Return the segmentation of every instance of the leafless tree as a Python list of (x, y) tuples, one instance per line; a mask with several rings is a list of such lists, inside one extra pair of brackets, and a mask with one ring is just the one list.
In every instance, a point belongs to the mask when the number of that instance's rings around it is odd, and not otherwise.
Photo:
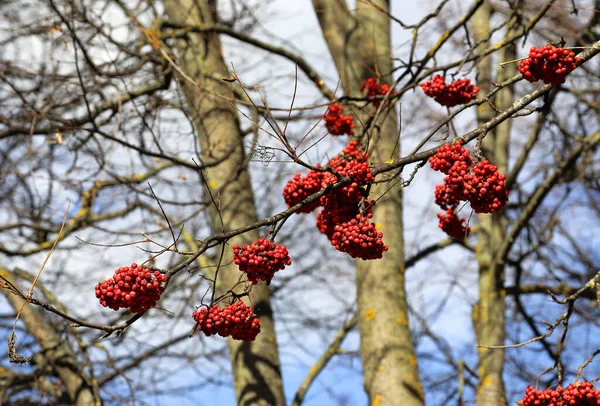
[[(1, 404), (146, 404), (157, 398), (210, 396), (215, 387), (233, 388), (239, 405), (286, 405), (282, 370), (301, 359), (312, 364), (288, 401), (299, 406), (320, 388), (329, 403), (356, 404), (347, 389), (314, 385), (328, 366), (360, 372), (369, 404), (409, 406), (459, 404), (502, 405), (521, 398), (528, 383), (544, 388), (600, 376), (594, 357), (599, 353), (600, 281), (597, 232), (600, 224), (598, 63), (600, 0), (487, 0), (430, 2), (413, 22), (405, 18), (394, 2), (379, 0), (313, 0), (311, 7), (325, 42), (322, 55), (276, 36), (268, 27), (277, 17), (275, 7), (264, 2), (197, 0), (26, 0), (1, 3), (0, 44), (0, 286), (3, 297), (0, 329), (8, 340), (7, 355), (0, 367)], [(354, 138), (368, 151), (371, 171), (377, 178), (367, 188), (373, 206), (373, 220), (389, 248), (381, 260), (351, 260), (337, 252), (314, 226), (314, 216), (294, 212), (353, 182), (347, 176), (292, 207), (285, 206), (280, 191), (295, 172), (332, 171), (326, 162), (338, 153), (348, 138), (328, 135), (320, 120), (334, 101), (355, 118)], [(471, 148), (476, 159), (487, 159), (505, 173), (511, 200), (496, 214), (475, 214), (462, 207), (472, 229), (470, 237), (458, 241), (435, 230), (433, 179), (427, 161), (442, 144), (457, 141)], [(136, 261), (160, 271), (168, 279), (158, 307), (140, 314), (102, 309), (94, 296), (94, 286), (120, 266)], [(190, 315), (196, 308), (239, 299), (252, 306), (261, 323), (261, 332), (253, 343), (202, 336)], [(248, 284), (233, 262), (232, 245), (248, 243), (266, 235), (287, 246), (295, 265), (277, 274), (271, 283)], [(516, 69), (531, 47), (548, 43), (573, 49), (582, 61), (563, 84), (528, 83)], [(449, 80), (469, 77), (481, 88), (476, 98), (462, 106), (442, 109), (424, 96), (418, 85), (439, 73)], [(391, 86), (387, 93), (368, 98), (361, 85), (370, 78)], [(438, 327), (448, 317), (461, 331)], [(473, 326), (462, 324), (468, 310)]]

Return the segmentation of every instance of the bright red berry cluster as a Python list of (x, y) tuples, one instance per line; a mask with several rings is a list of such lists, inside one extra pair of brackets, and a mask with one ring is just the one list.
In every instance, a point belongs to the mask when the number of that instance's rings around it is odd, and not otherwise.
[(567, 388), (557, 387), (555, 390), (549, 389), (542, 391), (535, 390), (532, 386), (528, 386), (525, 391), (525, 395), (523, 399), (517, 402), (521, 406), (595, 406), (600, 405), (600, 390), (595, 389), (591, 383), (587, 382), (570, 384)]
[[(341, 175), (351, 177), (355, 182), (362, 183), (368, 183), (373, 181), (374, 179), (369, 167), (368, 160), (369, 155), (360, 148), (357, 141), (351, 141), (339, 155), (330, 160), (328, 164), (332, 169), (336, 171)], [(334, 177), (334, 175), (328, 174)]]
[[(368, 98), (372, 98), (376, 96), (382, 96), (387, 94), (390, 88), (389, 84), (382, 84), (375, 78), (369, 78), (363, 82), (359, 90), (362, 92), (366, 89)], [(378, 108), (382, 100), (372, 100), (372, 103), (375, 108)], [(391, 95), (395, 94), (393, 90), (390, 94)]]
[[(357, 141), (351, 141), (340, 154), (329, 161), (328, 165), (342, 176), (352, 178), (353, 182), (349, 185), (344, 186), (321, 198), (321, 203), (324, 207), (317, 217), (317, 228), (327, 236), (334, 247), (340, 251), (347, 253), (353, 257), (365, 260), (381, 258), (383, 252), (388, 250), (381, 240), (382, 234), (377, 232), (374, 225), (366, 220), (373, 217), (372, 210), (374, 203), (366, 199), (367, 195), (366, 189), (362, 186), (375, 181), (368, 164), (368, 154), (359, 147)], [(332, 174), (328, 173), (324, 179), (323, 187), (336, 182), (337, 178)]]
[(96, 296), (99, 300), (101, 305), (116, 310), (123, 308), (128, 308), (135, 313), (142, 313), (155, 306), (165, 288), (161, 284), (168, 279), (158, 271), (153, 271), (134, 263), (130, 266), (122, 267), (116, 270), (113, 277), (96, 285), (95, 290)]
[(271, 280), (276, 272), (285, 268), (285, 266), (291, 265), (291, 261), (286, 247), (275, 243), (267, 239), (258, 239), (249, 245), (243, 244), (240, 248), (237, 244), (233, 246), (234, 258), (234, 263), (239, 266), (239, 269), (247, 274), (248, 280), (255, 284), (261, 281)]
[[(348, 200), (353, 205), (359, 201), (363, 195), (364, 191), (359, 184), (371, 183), (374, 179), (368, 164), (368, 154), (364, 153), (358, 145), (358, 141), (351, 141), (341, 153), (336, 157), (329, 161), (328, 165), (343, 177), (349, 176), (355, 181), (351, 184), (335, 190), (336, 196), (347, 202)], [(289, 208), (302, 201), (307, 197), (321, 190), (329, 185), (336, 183), (338, 179), (334, 174), (327, 172), (322, 172), (311, 170), (307, 175), (303, 177), (299, 173), (295, 174), (293, 178), (288, 181), (283, 192), (284, 198)], [(308, 213), (319, 207), (324, 205), (328, 198), (325, 196), (318, 201), (308, 205), (298, 210), (297, 213)], [(349, 218), (353, 218), (358, 212), (354, 212)]]
[(532, 47), (530, 51), (527, 59), (522, 60), (518, 69), (525, 79), (530, 82), (536, 82), (542, 79), (545, 84), (550, 84), (554, 85), (564, 83), (566, 75), (575, 69), (582, 60), (575, 57), (575, 53), (561, 47), (557, 49), (551, 45), (546, 45), (541, 48)]
[(342, 115), (343, 111), (343, 107), (339, 104), (335, 103), (331, 103), (327, 111), (323, 116), (325, 123), (325, 125), (330, 134), (335, 136), (347, 134), (349, 135), (353, 135), (355, 126), (352, 116), (346, 116)]
[(508, 192), (505, 187), (506, 176), (498, 173), (498, 168), (484, 160), (474, 166), (469, 152), (463, 146), (458, 141), (454, 145), (446, 144), (440, 147), (436, 153), (429, 160), (431, 167), (447, 175), (443, 184), (435, 186), (435, 203), (441, 207), (447, 213), (438, 213), (440, 221), (438, 226), (453, 238), (462, 239), (468, 236), (470, 228), (465, 224), (467, 220), (456, 217), (455, 210), (462, 201), (468, 201), (475, 213), (494, 213), (504, 207), (508, 199)]
[(445, 213), (438, 213), (437, 215), (439, 219), (438, 227), (442, 229), (445, 233), (454, 238), (458, 240), (461, 240), (467, 237), (470, 233), (470, 227), (466, 223), (466, 219), (458, 217), (454, 212), (454, 208), (448, 208)]
[(505, 188), (505, 183), (506, 175), (498, 173), (498, 167), (490, 164), (487, 160), (483, 160), (476, 165), (471, 169), (471, 173), (465, 176), (464, 188), (465, 200), (469, 201), (473, 210), (477, 213), (494, 213), (501, 209), (506, 204), (508, 196), (508, 192)]
[[(320, 191), (322, 188), (324, 173), (312, 170), (304, 177), (299, 173), (296, 173), (293, 178), (288, 181), (283, 190), (283, 195), (288, 208), (293, 206), (301, 202), (311, 195)], [(316, 201), (297, 210), (296, 213), (309, 213), (313, 211), (322, 204), (317, 199)]]
[(251, 307), (247, 307), (241, 300), (224, 308), (214, 305), (210, 309), (203, 307), (193, 313), (193, 318), (198, 324), (198, 330), (209, 336), (217, 334), (223, 337), (231, 336), (233, 340), (253, 341), (260, 332), (260, 321)]
[(439, 147), (435, 155), (429, 158), (429, 162), (432, 169), (439, 171), (447, 175), (449, 175), (451, 169), (455, 162), (461, 161), (466, 163), (469, 168), (472, 164), (472, 160), (470, 156), (470, 151), (462, 147), (461, 143), (457, 142), (454, 144), (445, 144)]
[(360, 258), (364, 260), (380, 259), (383, 255), (383, 252), (388, 250), (388, 247), (384, 245), (382, 238), (383, 234), (377, 231), (375, 225), (367, 220), (368, 219), (358, 213), (355, 218), (347, 222), (334, 225), (334, 231), (330, 239), (331, 243), (339, 251), (347, 253), (353, 258)]
[(434, 98), (435, 101), (444, 106), (451, 107), (467, 103), (474, 99), (480, 88), (477, 86), (472, 85), (469, 79), (462, 79), (456, 80), (447, 85), (445, 82), (445, 77), (438, 75), (434, 75), (433, 79), (422, 83), (420, 85), (427, 96)]
[[(348, 253), (353, 257), (365, 259), (379, 259), (387, 248), (381, 240), (382, 234), (376, 231), (374, 224), (369, 223), (367, 219), (373, 217), (372, 210), (374, 202), (367, 200), (367, 192), (364, 186), (371, 183), (375, 180), (368, 163), (369, 155), (359, 147), (358, 141), (351, 141), (341, 153), (328, 162), (328, 166), (342, 177), (350, 177), (353, 182), (343, 186), (322, 197), (319, 201), (302, 208), (296, 213), (307, 213), (319, 206), (324, 206), (317, 216), (317, 228), (328, 237), (332, 244), (340, 251)], [(330, 172), (310, 171), (304, 178), (297, 173), (286, 185), (284, 189), (284, 198), (289, 208), (307, 197), (338, 181), (338, 177)]]

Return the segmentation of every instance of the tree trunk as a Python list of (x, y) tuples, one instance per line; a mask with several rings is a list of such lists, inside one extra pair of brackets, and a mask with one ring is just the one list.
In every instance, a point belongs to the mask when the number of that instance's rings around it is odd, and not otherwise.
[[(372, 185), (370, 198), (380, 198), (375, 206), (373, 218), (389, 250), (377, 261), (357, 261), (357, 282), (358, 318), (365, 389), (372, 405), (385, 406), (400, 404), (404, 406), (421, 406), (424, 402), (424, 395), (419, 376), (416, 353), (409, 326), (407, 301), (405, 288), (402, 189), (398, 186), (389, 189), (390, 185), (386, 183)], [(369, 77), (379, 77), (382, 82), (390, 83), (392, 68), (390, 38), (390, 21), (386, 14), (366, 2), (358, 2), (355, 14), (351, 14), (344, 1), (334, 0), (313, 0), (313, 4), (326, 40), (338, 70), (345, 96), (365, 97), (359, 90), (361, 83)], [(370, 162), (383, 162), (399, 157), (400, 151), (397, 120), (394, 109), (383, 109), (380, 116), (362, 141), (369, 140)], [(359, 117), (356, 132), (359, 136), (363, 130), (360, 123), (368, 124), (375, 110), (372, 106), (366, 109), (351, 112)], [(381, 10), (389, 11), (389, 1), (373, 0)]]
[[(71, 404), (78, 406), (98, 406), (102, 404), (100, 399), (95, 400), (91, 386), (81, 368), (81, 365), (68, 343), (62, 339), (54, 328), (45, 319), (42, 313), (32, 305), (25, 305), (20, 315), (20, 319), (42, 350), (42, 354), (35, 355), (34, 360), (41, 368), (45, 362), (53, 369), (65, 388)], [(20, 310), (25, 302), (19, 297), (3, 289), (2, 291), (16, 312)], [(17, 281), (9, 271), (0, 267), (0, 275), (19, 288)]]
[[(242, 227), (257, 221), (249, 173), (245, 158), (236, 110), (232, 105), (233, 93), (229, 84), (221, 83), (203, 77), (203, 73), (209, 72), (226, 78), (229, 74), (222, 56), (221, 45), (217, 33), (190, 34), (187, 40), (179, 40), (177, 44), (178, 62), (183, 71), (200, 86), (195, 85), (184, 78), (179, 78), (198, 136), (203, 160), (212, 161), (228, 156), (223, 162), (204, 171), (207, 183), (219, 209), (212, 205), (210, 211), (211, 222), (214, 232)], [(239, 405), (285, 405), (278, 350), (273, 321), (269, 289), (264, 285), (257, 285), (252, 288), (249, 300), (261, 322), (261, 332), (253, 343), (228, 340), (237, 400)], [(214, 23), (215, 10), (210, 8), (206, 1), (194, 0), (164, 0), (165, 10), (169, 19), (175, 23), (193, 25)], [(225, 246), (222, 264), (232, 264), (220, 267), (218, 284), (226, 290), (236, 285), (241, 273), (232, 262), (233, 256), (231, 245), (235, 244), (248, 243), (258, 238), (258, 233), (253, 231), (233, 239)]]
[[(478, 345), (503, 345), (505, 340), (505, 319), (504, 266), (494, 262), (495, 249), (502, 244), (507, 225), (507, 218), (502, 210), (500, 213), (479, 215), (479, 229), (477, 233), (476, 255), (479, 267), (479, 299), (473, 311), (473, 319)], [(504, 365), (504, 349), (488, 349), (479, 347), (477, 401), (477, 406), (498, 405), (506, 405), (505, 390), (502, 376)], [(507, 173), (508, 150), (511, 121), (507, 120), (485, 136), (482, 144), (482, 152), (485, 159), (498, 166), (499, 173)], [(485, 2), (472, 19), (476, 41), (484, 41), (489, 35), (489, 28), (491, 13), (490, 2)], [(481, 89), (481, 94), (488, 94), (492, 89), (492, 69), (490, 57), (485, 57), (477, 64), (478, 78), (477, 82)], [(506, 87), (498, 93), (494, 102), (498, 109), (505, 110), (513, 103), (513, 87)], [(478, 123), (482, 124), (492, 118), (496, 114), (490, 105), (484, 104), (477, 108)], [(510, 63), (503, 68), (499, 67), (496, 82), (501, 82), (514, 75), (517, 67)], [(515, 60), (515, 46), (509, 46), (499, 51), (500, 61)], [(487, 41), (480, 46), (487, 47)]]

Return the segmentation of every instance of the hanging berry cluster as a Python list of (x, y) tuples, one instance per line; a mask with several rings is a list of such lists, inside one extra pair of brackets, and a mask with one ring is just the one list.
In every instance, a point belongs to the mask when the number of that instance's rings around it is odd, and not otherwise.
[[(389, 84), (382, 84), (375, 78), (369, 78), (363, 82), (360, 88), (360, 92), (364, 92), (365, 88), (367, 91), (367, 98), (372, 98), (378, 96), (383, 96), (387, 94), (390, 88)], [(376, 99), (371, 101), (371, 102), (375, 108), (378, 108), (381, 102), (382, 101)], [(395, 94), (393, 90), (390, 94), (391, 95)]]
[(446, 234), (455, 239), (461, 240), (468, 236), (470, 232), (470, 227), (466, 225), (466, 218), (459, 218), (454, 211), (454, 208), (448, 208), (445, 213), (436, 213), (439, 220), (438, 227), (443, 230)]
[(462, 79), (456, 80), (447, 85), (445, 82), (445, 77), (438, 75), (434, 75), (433, 79), (419, 84), (427, 96), (434, 98), (435, 101), (444, 106), (449, 107), (453, 107), (457, 105), (465, 104), (473, 100), (480, 89), (479, 87), (472, 84), (469, 79)]
[(347, 134), (348, 135), (353, 135), (355, 126), (352, 116), (346, 116), (342, 115), (343, 111), (343, 107), (339, 104), (333, 103), (329, 105), (327, 112), (323, 116), (324, 121), (327, 129), (330, 134), (336, 136)]
[[(368, 155), (358, 146), (358, 141), (351, 141), (341, 153), (328, 162), (329, 167), (343, 177), (348, 177), (352, 178), (352, 183), (339, 188), (324, 196), (320, 200), (302, 208), (296, 213), (307, 213), (322, 205), (323, 208), (317, 217), (317, 228), (326, 235), (335, 248), (350, 255), (354, 258), (369, 259), (379, 259), (388, 248), (383, 244), (382, 235), (368, 219), (372, 217), (372, 208), (374, 203), (368, 200), (365, 185), (373, 182), (374, 178), (368, 165)], [(307, 197), (338, 181), (338, 177), (332, 173), (326, 172), (311, 171), (304, 177), (297, 174), (289, 181), (284, 189), (284, 197), (289, 208)]]
[(217, 334), (223, 337), (231, 336), (233, 340), (254, 341), (260, 330), (260, 321), (251, 307), (247, 307), (241, 300), (224, 308), (214, 305), (210, 309), (203, 307), (193, 313), (193, 318), (198, 324), (198, 330), (209, 336)]
[(600, 390), (595, 389), (591, 383), (587, 382), (570, 384), (567, 388), (557, 387), (556, 390), (548, 389), (541, 391), (535, 390), (532, 386), (528, 386), (525, 391), (525, 397), (516, 403), (521, 406), (595, 406), (600, 405)]
[(248, 280), (254, 284), (258, 284), (259, 281), (271, 280), (276, 272), (283, 269), (287, 266), (291, 265), (291, 260), (285, 246), (277, 244), (267, 239), (258, 239), (249, 245), (243, 244), (241, 247), (237, 245), (233, 245), (234, 259), (234, 263), (239, 266), (240, 271), (244, 272), (248, 275)]
[[(300, 173), (296, 173), (293, 178), (287, 182), (283, 190), (284, 199), (289, 208), (301, 202), (311, 195), (320, 191), (322, 188), (324, 172), (322, 172), (311, 170), (306, 176), (302, 176)], [(297, 210), (296, 213), (310, 213), (320, 206), (320, 200), (315, 201)], [(317, 167), (321, 167), (318, 164)]]
[(454, 144), (443, 144), (429, 160), (431, 168), (447, 175), (443, 184), (435, 186), (435, 203), (441, 207), (446, 213), (438, 213), (439, 222), (438, 226), (450, 236), (457, 239), (465, 239), (471, 230), (466, 224), (466, 219), (460, 219), (454, 214), (461, 201), (468, 201), (475, 213), (494, 213), (501, 209), (507, 203), (508, 193), (504, 183), (506, 176), (497, 172), (498, 168), (484, 159), (474, 166), (469, 151), (462, 147), (459, 141)]
[(530, 82), (536, 82), (542, 79), (545, 84), (550, 84), (554, 85), (564, 83), (566, 75), (575, 69), (582, 60), (575, 57), (575, 53), (561, 47), (557, 49), (551, 45), (546, 45), (541, 48), (532, 47), (527, 59), (522, 60), (518, 69), (525, 79)]
[(341, 223), (334, 226), (334, 231), (330, 239), (331, 243), (338, 251), (347, 253), (353, 258), (360, 258), (364, 260), (382, 259), (382, 253), (388, 249), (384, 244), (382, 240), (383, 234), (377, 231), (375, 225), (367, 220), (364, 216), (357, 214), (356, 217), (348, 222)]
[(155, 306), (161, 295), (164, 289), (162, 283), (166, 281), (166, 277), (158, 271), (153, 272), (149, 269), (134, 263), (129, 266), (122, 267), (116, 270), (113, 277), (96, 285), (95, 290), (96, 296), (99, 300), (101, 305), (116, 310), (123, 308), (128, 308), (135, 313), (142, 313)]

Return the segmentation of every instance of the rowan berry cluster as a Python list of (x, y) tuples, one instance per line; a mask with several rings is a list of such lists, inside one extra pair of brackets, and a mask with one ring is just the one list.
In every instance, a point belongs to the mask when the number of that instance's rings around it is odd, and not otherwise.
[(438, 213), (440, 221), (438, 226), (453, 238), (462, 239), (468, 236), (470, 229), (466, 224), (466, 220), (457, 218), (455, 211), (461, 201), (468, 201), (475, 213), (494, 213), (504, 207), (508, 198), (508, 192), (505, 187), (506, 176), (498, 173), (498, 168), (484, 160), (474, 166), (469, 152), (458, 142), (453, 145), (447, 144), (440, 147), (436, 153), (429, 160), (432, 169), (440, 171), (446, 175), (444, 183), (435, 187), (435, 203), (441, 207), (447, 213)]
[(96, 285), (95, 290), (96, 296), (99, 300), (101, 305), (116, 310), (123, 308), (128, 308), (135, 313), (142, 313), (155, 306), (165, 288), (161, 284), (168, 279), (158, 271), (152, 271), (135, 263), (129, 266), (122, 267), (116, 270), (112, 278), (103, 281)]
[(253, 308), (247, 307), (241, 300), (224, 308), (214, 305), (210, 309), (203, 307), (193, 313), (193, 318), (198, 324), (198, 330), (209, 336), (217, 334), (223, 337), (231, 336), (233, 340), (254, 341), (260, 330), (260, 320), (254, 313)]
[[(337, 250), (347, 253), (353, 257), (365, 260), (381, 258), (383, 252), (388, 250), (381, 240), (383, 234), (377, 232), (374, 224), (368, 222), (367, 218), (372, 218), (372, 210), (374, 203), (366, 199), (368, 194), (363, 186), (375, 181), (368, 164), (369, 155), (360, 148), (357, 141), (351, 141), (343, 151), (336, 157), (329, 161), (328, 165), (343, 177), (350, 177), (354, 181), (349, 185), (344, 186), (321, 198), (323, 209), (317, 217), (317, 228), (327, 236), (332, 244)], [(337, 182), (337, 177), (329, 173), (324, 178), (323, 187)]]
[(470, 151), (462, 147), (461, 143), (457, 142), (454, 144), (445, 144), (439, 147), (435, 155), (429, 158), (429, 162), (432, 169), (439, 171), (447, 175), (449, 175), (451, 168), (458, 161), (465, 162), (469, 168), (473, 162), (470, 155)]
[(600, 390), (595, 389), (591, 383), (587, 382), (570, 384), (566, 389), (559, 386), (554, 390), (548, 389), (541, 391), (535, 390), (532, 386), (528, 386), (525, 391), (525, 397), (516, 403), (521, 406), (595, 406), (600, 405)]
[(435, 101), (444, 106), (449, 107), (453, 107), (457, 105), (465, 104), (473, 100), (480, 89), (479, 87), (472, 84), (469, 79), (462, 79), (456, 80), (447, 85), (445, 82), (445, 77), (438, 75), (434, 75), (433, 79), (422, 83), (420, 85), (427, 96), (434, 98)]
[(276, 272), (285, 268), (285, 266), (291, 265), (291, 261), (286, 247), (275, 243), (267, 239), (258, 239), (249, 245), (243, 244), (241, 247), (237, 245), (233, 245), (234, 259), (234, 263), (239, 266), (240, 271), (244, 272), (248, 275), (248, 280), (254, 284), (258, 284), (259, 281), (271, 280)]
[(347, 222), (334, 225), (334, 231), (330, 239), (333, 246), (339, 251), (347, 253), (353, 258), (360, 258), (364, 260), (380, 259), (383, 255), (383, 252), (388, 250), (388, 247), (384, 245), (382, 238), (383, 234), (377, 231), (375, 225), (367, 220), (368, 219), (358, 213), (355, 218)]
[[(390, 88), (389, 84), (382, 84), (375, 78), (369, 78), (363, 82), (359, 90), (362, 92), (366, 89), (368, 98), (372, 98), (376, 96), (382, 96), (387, 94)], [(382, 100), (376, 100), (371, 100), (371, 102), (375, 108), (378, 108)], [(391, 95), (395, 94), (393, 90), (390, 94)]]
[[(318, 192), (322, 189), (323, 178), (326, 173), (310, 170), (306, 176), (302, 176), (300, 173), (296, 173), (293, 178), (287, 182), (283, 190), (283, 196), (288, 208), (293, 206), (301, 202), (311, 195)], [(296, 213), (309, 213), (313, 211), (322, 204), (317, 200), (297, 210)]]
[(542, 79), (545, 84), (550, 84), (554, 85), (564, 83), (566, 75), (575, 69), (582, 60), (575, 57), (575, 53), (561, 47), (556, 48), (549, 44), (539, 48), (533, 47), (531, 48), (527, 59), (522, 60), (518, 69), (525, 79), (530, 82), (536, 82)]
[[(376, 232), (374, 224), (369, 223), (367, 219), (372, 218), (372, 211), (374, 202), (367, 200), (367, 192), (365, 186), (371, 183), (375, 180), (368, 163), (369, 155), (360, 148), (357, 141), (351, 141), (341, 153), (328, 162), (328, 166), (336, 173), (343, 177), (350, 177), (353, 182), (336, 189), (330, 193), (321, 197), (319, 201), (308, 205), (297, 211), (297, 213), (307, 213), (320, 206), (324, 208), (317, 214), (317, 227), (331, 242), (339, 251), (348, 253), (353, 257), (365, 259), (373, 259), (382, 258), (382, 253), (388, 249), (381, 240), (381, 233)], [(297, 173), (284, 187), (284, 198), (289, 208), (307, 197), (338, 181), (338, 177), (334, 173), (311, 171), (304, 177)]]
[(439, 221), (438, 226), (440, 228), (447, 234), (451, 237), (458, 240), (461, 240), (469, 236), (470, 231), (470, 227), (464, 223), (466, 223), (466, 219), (458, 217), (454, 212), (454, 208), (448, 208), (445, 213), (437, 213)]
[(464, 188), (465, 200), (469, 201), (475, 213), (494, 213), (501, 209), (506, 204), (508, 196), (508, 192), (505, 188), (505, 183), (506, 175), (498, 173), (498, 167), (489, 163), (487, 160), (483, 160), (473, 167), (472, 166), (471, 172), (464, 177)]
[[(368, 162), (368, 154), (362, 151), (362, 149), (358, 147), (358, 141), (351, 141), (342, 152), (339, 156), (335, 157), (329, 161), (328, 165), (335, 171), (336, 171), (341, 175), (351, 177), (355, 182), (362, 183), (367, 183), (372, 182), (374, 178), (370, 170)], [(328, 174), (334, 177), (334, 175)]]
[(329, 105), (327, 112), (323, 116), (324, 121), (327, 129), (330, 134), (336, 136), (347, 134), (348, 135), (353, 135), (355, 126), (352, 116), (346, 116), (342, 115), (343, 111), (343, 107), (339, 104), (333, 103)]

